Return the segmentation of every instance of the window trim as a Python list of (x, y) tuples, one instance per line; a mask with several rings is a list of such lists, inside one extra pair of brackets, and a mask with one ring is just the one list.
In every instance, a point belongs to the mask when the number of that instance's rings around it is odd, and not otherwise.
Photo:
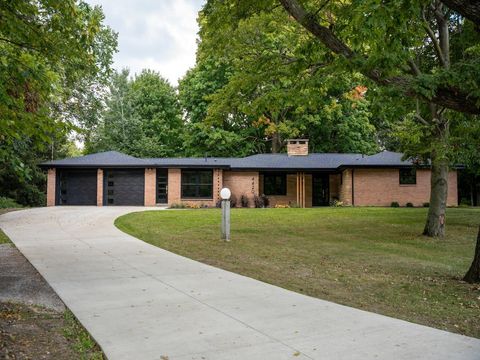
[[(407, 168), (400, 168), (399, 171), (399, 185), (404, 186), (413, 186), (417, 185), (417, 169), (414, 167), (409, 167)], [(408, 175), (412, 175), (414, 178), (413, 182), (407, 182), (403, 181), (406, 180), (403, 178), (402, 180), (402, 169), (403, 171), (408, 170), (414, 174), (410, 174)]]
[[(269, 173), (264, 173), (263, 176), (263, 191), (264, 195), (269, 196), (286, 196), (288, 191), (287, 180), (287, 173), (282, 172), (282, 173), (271, 172)], [(281, 186), (282, 188), (280, 192), (276, 192), (276, 188), (273, 193), (267, 193), (266, 188), (266, 181), (267, 177), (275, 177), (273, 178), (281, 177), (282, 181)], [(275, 182), (276, 184), (276, 179)]]
[[(180, 196), (182, 200), (213, 200), (214, 189), (213, 188), (214, 184), (213, 173), (213, 169), (182, 169), (181, 171), (180, 192)], [(197, 174), (197, 181), (194, 183), (187, 183), (189, 184), (184, 183), (184, 172), (196, 172)], [(196, 192), (197, 196), (184, 196), (184, 185), (192, 185), (196, 186)], [(202, 196), (198, 196), (200, 186), (205, 186), (207, 185), (211, 186), (211, 195), (208, 197)], [(208, 184), (204, 183), (200, 183), (200, 177), (198, 174), (202, 172), (209, 172), (211, 175), (211, 183)]]

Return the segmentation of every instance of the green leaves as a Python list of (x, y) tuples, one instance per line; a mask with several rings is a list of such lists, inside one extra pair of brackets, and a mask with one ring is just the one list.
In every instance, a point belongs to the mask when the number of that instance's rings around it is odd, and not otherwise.
[(160, 157), (177, 156), (182, 147), (181, 141), (182, 127), (181, 113), (176, 93), (172, 86), (156, 72), (148, 70), (143, 71), (133, 79), (130, 79), (128, 69), (112, 75), (110, 89), (102, 119), (98, 124), (98, 129), (93, 131), (86, 145), (86, 152), (94, 152), (112, 150), (117, 150), (137, 157)]
[(43, 175), (35, 165), (40, 161), (55, 156), (65, 156), (66, 152), (61, 150), (62, 145), (67, 144), (67, 134), (92, 125), (100, 107), (102, 90), (112, 62), (112, 56), (116, 49), (116, 34), (102, 23), (104, 17), (100, 7), (93, 7), (81, 1), (73, 0), (57, 1), (42, 0), (38, 1), (0, 1), (0, 164), (5, 171), (0, 174), (0, 193), (11, 193), (21, 203), (41, 204)]

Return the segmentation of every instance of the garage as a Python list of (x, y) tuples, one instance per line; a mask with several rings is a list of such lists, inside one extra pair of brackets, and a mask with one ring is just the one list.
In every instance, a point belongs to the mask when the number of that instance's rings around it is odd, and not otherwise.
[(57, 174), (57, 187), (56, 205), (97, 205), (97, 170), (75, 170), (59, 170)]
[(126, 205), (143, 206), (144, 204), (145, 169), (109, 169), (104, 171), (104, 205)]

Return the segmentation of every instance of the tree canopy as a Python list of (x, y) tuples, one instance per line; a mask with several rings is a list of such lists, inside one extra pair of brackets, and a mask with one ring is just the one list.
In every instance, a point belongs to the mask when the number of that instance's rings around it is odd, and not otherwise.
[(104, 16), (100, 7), (93, 7), (82, 1), (69, 0), (63, 1), (41, 1), (4, 1), (0, 2), (0, 105), (0, 166), (2, 170), (0, 177), (0, 191), (5, 194), (29, 192), (29, 195), (19, 196), (18, 200), (24, 203), (40, 204), (43, 191), (37, 190), (43, 182), (43, 176), (35, 165), (39, 160), (66, 155), (63, 149), (68, 142), (68, 133), (84, 125), (85, 113), (90, 112), (93, 123), (101, 105), (96, 93), (108, 80), (113, 54), (116, 50), (116, 34), (103, 23)]
[(113, 74), (109, 89), (109, 96), (106, 101), (106, 107), (98, 122), (96, 131), (86, 145), (87, 151), (94, 152), (112, 150), (117, 150), (132, 155), (142, 157), (163, 157), (174, 156), (182, 150), (180, 137), (182, 128), (181, 113), (177, 97), (174, 89), (167, 81), (154, 71), (145, 70), (130, 80), (128, 69), (121, 72)]

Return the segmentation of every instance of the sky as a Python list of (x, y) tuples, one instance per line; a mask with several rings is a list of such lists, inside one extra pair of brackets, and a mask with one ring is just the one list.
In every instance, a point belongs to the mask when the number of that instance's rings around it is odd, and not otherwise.
[(178, 81), (195, 63), (196, 42), (198, 29), (196, 20), (198, 12), (203, 4), (204, 0), (86, 0), (93, 5), (101, 5), (105, 16), (105, 23), (118, 33), (118, 52), (114, 56), (114, 67), (119, 70), (128, 66), (132, 75), (139, 72), (145, 68), (156, 70), (173, 85), (177, 85)]

